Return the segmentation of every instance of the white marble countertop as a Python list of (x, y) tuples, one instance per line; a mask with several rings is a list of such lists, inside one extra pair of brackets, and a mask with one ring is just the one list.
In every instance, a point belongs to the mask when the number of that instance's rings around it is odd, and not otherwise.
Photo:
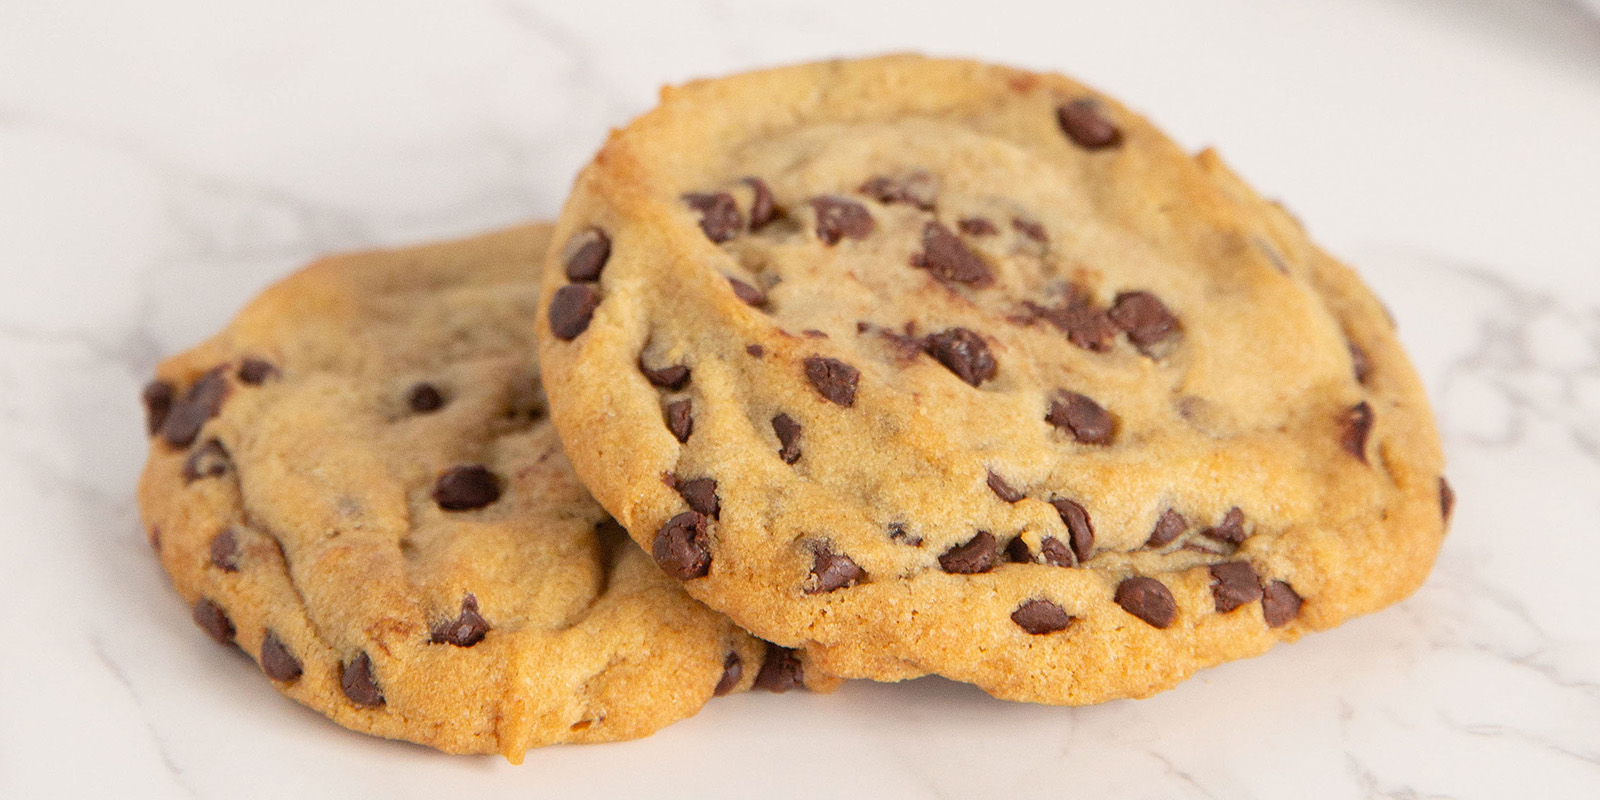
[[(0, 639), (0, 797), (487, 796), (875, 797), (1586, 798), (1600, 797), (1600, 617), (1588, 592), (1600, 554), (1600, 21), (1575, 0), (1073, 3), (745, 2), (648, 3), (506, 2), (18, 3), (0, 2), (0, 589), (8, 631)], [(200, 636), (145, 546), (131, 492), (145, 451), (136, 394), (157, 361), (221, 326), (250, 295), (314, 254), (459, 234), (555, 213), (573, 174), (609, 128), (648, 108), (660, 83), (806, 58), (912, 49), (1067, 71), (1141, 108), (1189, 147), (1213, 144), (1262, 191), (1286, 200), (1327, 247), (1356, 265), (1390, 306), (1436, 403), (1459, 503), (1453, 532), (1427, 585), (1402, 605), (1245, 662), (1222, 666), (1150, 700), (1072, 709), (1010, 704), (935, 678), (888, 686), (857, 682), (830, 696), (752, 694), (717, 701), (696, 717), (639, 742), (535, 750), (521, 767), (349, 734), (276, 694), (243, 659)]]

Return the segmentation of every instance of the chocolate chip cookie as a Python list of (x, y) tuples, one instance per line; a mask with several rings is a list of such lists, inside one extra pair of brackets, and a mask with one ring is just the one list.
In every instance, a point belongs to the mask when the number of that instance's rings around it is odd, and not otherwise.
[(694, 600), (633, 544), (576, 480), (546, 415), (533, 337), (540, 265), (550, 228), (539, 224), (448, 244), (334, 257), (313, 265), (267, 291), (212, 340), (163, 364), (144, 394), (152, 439), (139, 496), (150, 540), (199, 626), (216, 641), (248, 652), (278, 690), (349, 728), (460, 753), (500, 752), (516, 762), (530, 746), (633, 738), (695, 713), (710, 697), (759, 685), (780, 690), (802, 683), (799, 656), (754, 639)]
[(669, 88), (658, 107), (615, 134), (581, 175), (557, 226), (541, 300), (541, 355), (555, 422), (578, 474), (667, 575), (756, 634), (810, 654), (831, 674), (888, 680), (936, 672), (1011, 699), (1078, 704), (1159, 692), (1206, 666), (1245, 656), (1398, 601), (1419, 586), (1435, 558), (1450, 510), (1440, 446), (1424, 393), (1380, 304), (1351, 271), (1318, 248), (1285, 209), (1256, 195), (1210, 149), (1192, 156), (1120, 103), (1066, 78), (962, 61), (899, 56), (804, 65)]

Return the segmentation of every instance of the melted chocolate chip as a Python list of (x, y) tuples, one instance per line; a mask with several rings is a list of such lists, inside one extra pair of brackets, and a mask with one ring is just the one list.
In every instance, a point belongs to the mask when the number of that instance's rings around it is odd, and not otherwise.
[(779, 456), (787, 464), (795, 464), (803, 454), (799, 443), (802, 430), (802, 425), (785, 413), (781, 413), (772, 418), (771, 422), (775, 433), (780, 443)]
[(1007, 503), (1015, 503), (1024, 498), (1025, 494), (1009, 485), (1001, 476), (990, 470), (987, 475), (987, 485), (996, 496)]
[(551, 302), (549, 310), (549, 323), (551, 331), (558, 339), (569, 341), (583, 333), (589, 325), (593, 314), (600, 304), (600, 296), (598, 290), (587, 284), (569, 284), (558, 289)]
[(987, 572), (994, 567), (996, 560), (996, 541), (992, 534), (986, 531), (979, 531), (970, 541), (953, 547), (938, 558), (941, 567), (946, 573), (961, 574), (974, 574)]
[(911, 256), (910, 265), (929, 270), (935, 278), (945, 283), (961, 283), (977, 288), (987, 287), (995, 281), (988, 264), (978, 255), (966, 247), (957, 235), (938, 222), (931, 221), (925, 224), (922, 233), (923, 251)]
[(677, 482), (675, 488), (691, 509), (709, 518), (716, 519), (720, 517), (720, 499), (717, 493), (718, 482), (711, 478), (698, 478), (693, 480)]
[(218, 643), (226, 645), (234, 642), (235, 628), (230, 618), (221, 608), (208, 598), (202, 598), (193, 606), (192, 616), (195, 623)]
[(707, 238), (714, 243), (721, 243), (736, 237), (744, 229), (744, 219), (732, 194), (724, 193), (702, 193), (685, 194), (682, 199), (701, 215), (700, 226)]
[(407, 404), (411, 411), (418, 414), (427, 414), (442, 408), (445, 403), (445, 398), (438, 388), (431, 383), (419, 382), (411, 387), (407, 392), (406, 399)]
[(191, 452), (186, 458), (182, 466), (182, 475), (186, 484), (205, 478), (219, 477), (227, 473), (231, 465), (231, 458), (222, 444), (217, 439), (208, 439), (205, 443)]
[(1263, 593), (1256, 570), (1248, 561), (1230, 561), (1212, 565), (1209, 569), (1213, 582), (1211, 586), (1214, 598), (1216, 611), (1220, 613), (1227, 613), (1243, 605), (1262, 599)]
[(1113, 417), (1102, 407), (1089, 397), (1078, 393), (1061, 391), (1052, 401), (1046, 420), (1055, 427), (1067, 430), (1081, 443), (1102, 445), (1111, 443), (1114, 425)]
[(712, 559), (710, 551), (705, 516), (695, 511), (687, 511), (674, 516), (658, 532), (653, 540), (652, 553), (658, 565), (668, 575), (684, 581), (708, 575)]
[(1273, 580), (1265, 586), (1261, 601), (1264, 618), (1268, 626), (1274, 628), (1281, 627), (1297, 617), (1303, 602), (1301, 596), (1286, 582), (1279, 580)]
[(610, 256), (611, 250), (611, 240), (606, 232), (597, 228), (588, 228), (574, 235), (568, 242), (565, 249), (565, 274), (570, 282), (586, 283), (597, 281)]
[(817, 356), (805, 358), (804, 365), (806, 376), (815, 389), (827, 400), (842, 407), (853, 407), (855, 400), (855, 395), (860, 373), (855, 367), (833, 358)]
[(1363, 463), (1367, 463), (1366, 444), (1374, 422), (1374, 416), (1370, 405), (1363, 400), (1346, 411), (1342, 419), (1341, 445), (1344, 449)]
[(764, 357), (765, 349), (760, 343), (748, 344), (745, 349), (749, 355), (758, 359)]
[(667, 404), (665, 408), (665, 419), (668, 430), (680, 443), (686, 443), (693, 430), (692, 403), (687, 399), (682, 399)]
[(209, 558), (212, 565), (226, 572), (238, 572), (240, 553), (234, 529), (228, 528), (214, 536), (209, 547)]
[(871, 215), (863, 205), (852, 200), (833, 196), (821, 196), (810, 201), (817, 217), (816, 228), (817, 236), (827, 245), (835, 245), (843, 238), (863, 239), (875, 230), (875, 223)]
[(1226, 514), (1221, 522), (1215, 526), (1204, 530), (1201, 535), (1219, 541), (1237, 545), (1241, 543), (1248, 537), (1244, 527), (1244, 515), (1239, 508), (1233, 507)]
[(749, 283), (734, 277), (727, 278), (736, 296), (747, 305), (754, 307), (760, 307), (765, 305), (768, 299), (766, 294), (760, 289)]
[(1366, 385), (1371, 374), (1371, 362), (1366, 352), (1353, 341), (1347, 341), (1347, 347), (1352, 361), (1352, 371), (1358, 383)]
[(774, 196), (769, 187), (763, 180), (755, 177), (747, 177), (742, 180), (754, 192), (750, 212), (750, 227), (752, 231), (760, 229), (777, 217), (777, 209)]
[(1034, 559), (1033, 554), (1029, 546), (1020, 535), (1010, 540), (1003, 551), (1007, 560), (1012, 563), (1032, 563)]
[(638, 368), (651, 384), (657, 387), (675, 391), (681, 389), (690, 380), (690, 369), (685, 365), (671, 365), (655, 369), (650, 368), (645, 365), (641, 357)]
[(984, 236), (993, 235), (998, 232), (997, 228), (990, 220), (980, 217), (972, 217), (959, 220), (957, 224), (958, 230), (964, 234), (976, 236)]
[(1048, 235), (1044, 226), (1038, 222), (1013, 217), (1012, 224), (1015, 229), (1029, 239), (1042, 244), (1048, 242)]
[(957, 327), (927, 336), (923, 341), (924, 350), (945, 366), (959, 378), (972, 386), (979, 386), (983, 381), (993, 378), (997, 371), (996, 361), (983, 338), (971, 330)]
[(1080, 562), (1071, 549), (1058, 538), (1051, 536), (1041, 538), (1040, 549), (1040, 555), (1044, 563), (1060, 567), (1075, 567)]
[(858, 192), (885, 204), (898, 203), (906, 203), (911, 204), (924, 211), (931, 211), (934, 207), (938, 189), (938, 179), (921, 169), (898, 178), (883, 176), (874, 177), (858, 188)]
[(1117, 329), (1106, 311), (1093, 305), (1075, 290), (1061, 307), (1051, 308), (1028, 302), (1024, 305), (1030, 317), (1044, 320), (1067, 335), (1069, 341), (1081, 348), (1103, 353), (1111, 348)]
[(1080, 504), (1065, 498), (1056, 498), (1049, 502), (1055, 508), (1068, 529), (1072, 552), (1079, 564), (1087, 560), (1091, 553), (1095, 538), (1094, 530), (1087, 512)]
[(1154, 294), (1143, 291), (1119, 293), (1109, 313), (1109, 318), (1116, 326), (1126, 332), (1131, 340), (1140, 350), (1148, 355), (1155, 346), (1176, 334), (1179, 326), (1177, 320), (1166, 307)]
[(438, 476), (432, 495), (439, 507), (448, 511), (462, 511), (482, 508), (498, 500), (502, 492), (500, 478), (482, 465), (472, 464), (453, 467)]
[(1187, 522), (1185, 518), (1174, 510), (1169, 508), (1162, 513), (1144, 547), (1154, 549), (1162, 547), (1172, 542), (1187, 529)]
[(818, 544), (813, 550), (814, 560), (804, 591), (807, 594), (825, 593), (856, 585), (867, 578), (867, 573), (855, 562), (849, 556), (835, 552), (827, 544)]
[(172, 408), (174, 400), (174, 390), (171, 384), (160, 380), (152, 380), (143, 387), (140, 397), (146, 412), (147, 433), (153, 436), (160, 430)]
[(248, 357), (243, 359), (237, 372), (238, 379), (244, 384), (254, 386), (259, 385), (267, 380), (278, 376), (280, 372), (272, 363), (258, 358)]
[(1439, 497), (1442, 516), (1448, 521), (1452, 514), (1455, 501), (1455, 494), (1451, 486), (1443, 476), (1439, 477)]
[(1175, 600), (1169, 589), (1157, 579), (1143, 576), (1136, 576), (1125, 579), (1119, 584), (1114, 597), (1116, 603), (1128, 612), (1156, 628), (1165, 629), (1175, 621), (1177, 610)]
[(1013, 622), (1029, 634), (1038, 635), (1053, 633), (1066, 629), (1074, 620), (1062, 607), (1052, 601), (1041, 599), (1030, 599), (1021, 604), (1010, 616)]
[(260, 650), (260, 664), (264, 673), (272, 680), (286, 683), (296, 681), (303, 673), (302, 664), (291, 652), (274, 631), (268, 629), (264, 635)]
[(1120, 143), (1122, 136), (1120, 130), (1102, 114), (1098, 102), (1085, 98), (1060, 105), (1056, 110), (1057, 122), (1062, 131), (1078, 146), (1091, 150), (1113, 147)]
[(490, 629), (490, 624), (479, 614), (479, 607), (475, 595), (469, 593), (464, 596), (459, 616), (433, 629), (430, 642), (437, 644), (446, 643), (459, 647), (470, 647), (481, 641)]
[(341, 687), (346, 697), (356, 704), (365, 707), (375, 707), (384, 706), (385, 700), (376, 681), (371, 660), (366, 652), (361, 652), (350, 663), (341, 666)]
[(766, 646), (766, 654), (761, 668), (752, 686), (775, 693), (783, 693), (790, 690), (803, 687), (803, 667), (795, 651), (768, 642)]
[(713, 696), (724, 696), (737, 687), (742, 677), (742, 660), (736, 652), (730, 652), (725, 659), (723, 672), (713, 691)]
[(179, 400), (174, 403), (164, 419), (160, 435), (173, 447), (186, 448), (194, 442), (204, 424), (219, 413), (229, 391), (229, 386), (224, 372), (225, 367), (219, 366), (201, 375)]

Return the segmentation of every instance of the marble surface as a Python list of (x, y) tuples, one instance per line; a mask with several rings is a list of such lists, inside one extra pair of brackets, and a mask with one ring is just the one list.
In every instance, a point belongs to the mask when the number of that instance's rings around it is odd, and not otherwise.
[[(487, 2), (63, 3), (5, 0), (0, 10), (0, 590), (8, 631), (0, 640), (0, 797), (485, 796), (879, 797), (1574, 798), (1600, 796), (1600, 616), (1589, 593), (1600, 542), (1600, 22), (1577, 0), (1070, 3), (736, 2), (655, 3)], [(758, 694), (718, 700), (698, 716), (641, 742), (535, 750), (521, 767), (349, 734), (277, 695), (245, 659), (200, 636), (148, 552), (131, 493), (145, 451), (135, 394), (159, 358), (199, 341), (263, 286), (319, 252), (420, 241), (555, 214), (573, 173), (608, 130), (648, 107), (660, 83), (804, 58), (913, 49), (1069, 71), (1144, 110), (1189, 147), (1212, 143), (1265, 193), (1285, 199), (1325, 245), (1357, 266), (1393, 310), (1437, 407), (1459, 501), (1454, 529), (1429, 583), (1403, 604), (1244, 663), (1221, 666), (1153, 699), (1072, 710), (1005, 703), (944, 680), (849, 685), (832, 696)]]

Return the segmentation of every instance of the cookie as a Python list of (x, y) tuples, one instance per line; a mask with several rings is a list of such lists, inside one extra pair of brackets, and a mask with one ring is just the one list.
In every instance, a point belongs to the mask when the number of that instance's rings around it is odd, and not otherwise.
[(1380, 304), (1350, 270), (1316, 247), (1287, 211), (1259, 197), (1208, 150), (1192, 156), (1119, 103), (1066, 78), (962, 61), (895, 56), (795, 66), (666, 89), (660, 106), (615, 134), (581, 175), (557, 226), (541, 302), (541, 356), (555, 424), (584, 483), (670, 576), (757, 635), (811, 654), (825, 672), (885, 681), (936, 672), (1010, 699), (1074, 705), (1155, 693), (1202, 669), (1390, 605), (1418, 587), (1435, 559), (1449, 511), (1439, 442), (1423, 391)]
[(539, 267), (550, 227), (535, 225), (446, 244), (335, 257), (316, 263), (267, 291), (212, 340), (163, 364), (144, 394), (152, 440), (138, 496), (151, 542), (198, 625), (213, 638), (249, 653), (276, 689), (351, 729), (461, 753), (499, 752), (516, 762), (530, 746), (639, 737), (694, 713), (713, 696), (762, 684), (779, 690), (800, 684), (800, 660), (780, 647), (764, 665), (765, 646), (688, 596), (631, 542), (579, 484), (547, 419), (533, 336)]

